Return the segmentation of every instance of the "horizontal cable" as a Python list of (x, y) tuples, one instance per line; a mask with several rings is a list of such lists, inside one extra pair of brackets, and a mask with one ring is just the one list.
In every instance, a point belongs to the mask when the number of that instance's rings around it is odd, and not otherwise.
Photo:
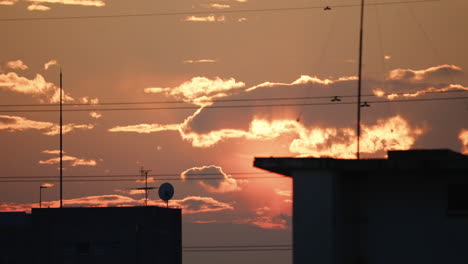
[[(141, 179), (134, 179), (136, 178), (130, 179), (67, 179), (67, 176), (63, 176), (63, 182), (119, 182), (140, 181), (144, 181)], [(17, 180), (19, 179), (11, 180), (0, 180), (0, 183), (41, 183), (45, 181), (50, 182), (59, 182), (59, 175), (54, 178), (45, 178), (42, 180), (35, 179), (25, 180)], [(192, 177), (184, 179), (178, 178), (157, 178), (152, 180), (163, 181), (181, 181), (202, 180), (221, 180), (225, 178), (217, 177), (200, 177), (198, 178)], [(262, 176), (258, 177), (230, 177), (236, 179), (255, 180), (272, 179), (282, 179), (286, 177), (282, 176), (275, 176), (277, 177), (269, 176)]]
[[(112, 102), (96, 103), (92, 104), (88, 103), (64, 103), (63, 105), (64, 107), (71, 106), (97, 106), (120, 105), (134, 105), (157, 104), (165, 104), (206, 103), (217, 103), (240, 102), (248, 102), (269, 101), (298, 100), (321, 99), (347, 98), (355, 98), (359, 96), (355, 95), (329, 95), (327, 96), (317, 96), (295, 97), (286, 97), (264, 98), (235, 99), (219, 99), (211, 101), (210, 100), (190, 101), (184, 101), (180, 100), (176, 101), (151, 101), (129, 102)], [(53, 104), (0, 104), (0, 107), (48, 107), (55, 106), (57, 107), (61, 104), (55, 103)], [(450, 90), (442, 92), (438, 91), (433, 91), (425, 92), (425, 94), (440, 94), (445, 93), (464, 92), (468, 92), (468, 90)], [(376, 95), (372, 94), (365, 94), (360, 97), (381, 97)], [(399, 93), (392, 93), (392, 95), (403, 95), (408, 94), (413, 92), (403, 92)]]
[(196, 250), (184, 250), (184, 252), (243, 252), (262, 251), (270, 251), (268, 252), (275, 251), (292, 251), (292, 248), (272, 248), (270, 249), (218, 249), (208, 249), (202, 250), (204, 249)]
[[(144, 17), (172, 16), (193, 15), (223, 14), (240, 13), (270, 12), (287, 11), (292, 11), (316, 9), (322, 9), (326, 6), (323, 5), (319, 6), (290, 7), (276, 8), (250, 9), (227, 10), (219, 11), (221, 10), (201, 11), (173, 12), (159, 13), (124, 14), (106, 15), (71, 16), (51, 17), (43, 17), (21, 18), (4, 18), (0, 19), (0, 22), (17, 21), (28, 21), (51, 20), (66, 20), (89, 19), (98, 19), (121, 18)], [(371, 3), (365, 5), (370, 6), (389, 5), (413, 3), (435, 2), (441, 0), (413, 0), (411, 1), (398, 1), (379, 3)], [(358, 4), (346, 4), (344, 5), (333, 5), (330, 7), (336, 8), (357, 7), (362, 5)]]
[[(256, 107), (254, 108), (263, 107), (279, 107), (302, 106), (313, 106), (346, 105), (354, 105), (358, 102), (326, 102), (324, 103), (293, 103), (275, 104), (243, 105), (228, 105), (230, 106), (221, 105), (207, 106), (203, 109), (218, 109), (241, 108)], [(77, 109), (64, 109), (63, 112), (78, 112), (101, 111), (124, 111), (147, 110), (195, 110), (200, 108), (200, 106), (183, 106), (179, 107), (147, 107), (125, 108), (99, 108)], [(468, 99), (468, 97), (447, 97), (443, 98), (436, 98), (414, 99), (397, 99), (385, 101), (381, 100), (373, 101), (367, 101), (368, 104), (373, 103), (377, 104), (388, 103), (421, 102), (437, 101), (454, 100), (459, 100)], [(59, 109), (27, 109), (23, 110), (0, 110), (0, 113), (26, 113), (59, 112)]]
[[(65, 177), (84, 177), (88, 178), (99, 177), (144, 177), (144, 176), (137, 174), (112, 174), (108, 175), (70, 175)], [(229, 173), (224, 173), (227, 175), (249, 175), (270, 174), (274, 174), (270, 172), (231, 172)], [(11, 178), (37, 178), (58, 177), (56, 176), (51, 176), (47, 175), (47, 176), (36, 175), (34, 176), (0, 176), (0, 179)], [(165, 174), (148, 174), (148, 177), (180, 177), (181, 173), (167, 173)], [(194, 175), (201, 176), (206, 176), (223, 175), (220, 173), (197, 173)], [(191, 177), (190, 174), (189, 177)]]
[(290, 244), (285, 244), (283, 245), (220, 245), (200, 246), (183, 246), (183, 248), (188, 249), (208, 249), (231, 248), (257, 248), (262, 247), (262, 248), (266, 247), (270, 248), (285, 247), (292, 247), (292, 245)]

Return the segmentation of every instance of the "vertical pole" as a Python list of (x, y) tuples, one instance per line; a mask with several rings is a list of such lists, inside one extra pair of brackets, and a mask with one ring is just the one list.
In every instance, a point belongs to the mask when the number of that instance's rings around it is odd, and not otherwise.
[(42, 186), (40, 186), (40, 190), (39, 201), (39, 208), (42, 208)]
[(362, 73), (362, 61), (363, 39), (363, 28), (364, 6), (364, 0), (361, 0), (360, 26), (359, 52), (359, 60), (358, 81), (358, 92), (357, 113), (357, 148), (356, 157), (359, 161), (360, 157), (360, 147), (361, 125), (361, 95)]
[(148, 198), (148, 184), (147, 179), (148, 171), (145, 171), (145, 206), (149, 205), (147, 204)]
[(63, 208), (63, 161), (63, 142), (62, 140), (63, 134), (62, 125), (63, 127), (62, 118), (62, 71), (60, 67), (60, 208)]

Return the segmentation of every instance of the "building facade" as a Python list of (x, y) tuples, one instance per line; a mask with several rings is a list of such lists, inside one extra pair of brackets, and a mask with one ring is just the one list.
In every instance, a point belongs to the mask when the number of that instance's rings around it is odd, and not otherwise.
[(457, 264), (468, 263), (468, 157), (448, 150), (413, 150), (409, 151), (390, 151), (387, 159), (347, 160), (324, 158), (256, 158), (253, 166), (292, 177), (293, 181), (293, 262), (297, 264), (310, 263), (333, 264), (383, 264), (446, 263)]
[(132, 263), (171, 263), (178, 264), (182, 263), (181, 209), (166, 208), (151, 206), (143, 207), (69, 208), (61, 208), (33, 209), (30, 223), (24, 227), (28, 231), (27, 239), (32, 242), (23, 244), (25, 252), (32, 252), (32, 259), (27, 262), (4, 262), (7, 263), (34, 263), (65, 264), (98, 263), (102, 264), (119, 263), (125, 264)]

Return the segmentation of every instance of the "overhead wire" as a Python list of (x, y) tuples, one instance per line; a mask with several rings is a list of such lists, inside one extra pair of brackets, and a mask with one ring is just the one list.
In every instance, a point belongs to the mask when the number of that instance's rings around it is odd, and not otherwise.
[(256, 244), (258, 245), (238, 245), (226, 246), (222, 245), (202, 246), (182, 246), (184, 252), (227, 252), (248, 251), (292, 251), (292, 244), (276, 245), (262, 245)]
[[(136, 181), (139, 179), (78, 179), (68, 180), (65, 175), (63, 182), (127, 182)], [(31, 180), (0, 180), (0, 183), (41, 183), (45, 181), (52, 182), (59, 182), (58, 176), (56, 176), (55, 179)], [(155, 179), (153, 180), (176, 181), (181, 181), (204, 180), (221, 180), (224, 178), (214, 177), (201, 177), (199, 178), (189, 178), (185, 179), (177, 178), (165, 178)], [(234, 177), (231, 179), (248, 180), (253, 180), (274, 179), (281, 179), (286, 178), (280, 176), (276, 177), (268, 176), (263, 176), (261, 177)]]
[[(218, 103), (241, 102), (275, 101), (290, 100), (297, 100), (320, 99), (329, 99), (334, 97), (345, 98), (356, 98), (357, 95), (335, 95), (316, 96), (296, 97), (282, 97), (260, 98), (231, 99), (219, 99), (211, 101), (207, 100), (193, 101), (173, 100), (175, 101), (137, 101), (133, 102), (129, 101), (113, 102), (102, 102), (90, 104), (91, 103), (64, 103), (63, 105), (64, 107), (71, 106), (98, 106), (121, 105), (133, 105), (156, 104), (171, 104), (204, 103)], [(56, 103), (42, 104), (37, 103), (35, 104), (0, 104), (0, 107), (45, 107), (60, 106)], [(424, 94), (442, 94), (447, 93), (468, 92), (468, 90), (450, 90), (446, 91), (428, 91)], [(406, 91), (408, 92), (390, 93), (396, 95), (403, 95), (418, 91)], [(365, 94), (360, 97), (380, 97), (374, 94)]]
[[(109, 175), (70, 175), (66, 177), (141, 177), (141, 175), (133, 174), (111, 174)], [(231, 175), (257, 175), (272, 174), (274, 173), (268, 172), (227, 172), (224, 174)], [(149, 177), (180, 177), (181, 173), (164, 173), (162, 174), (148, 174)], [(54, 176), (45, 176), (38, 175), (34, 176), (0, 176), (0, 179), (5, 178), (16, 178), (20, 177), (25, 178), (37, 178), (52, 177), (56, 177)], [(194, 175), (206, 176), (223, 175), (220, 173), (197, 173)]]
[[(218, 105), (204, 106), (203, 109), (218, 109), (241, 108), (256, 107), (254, 108), (265, 107), (279, 107), (302, 106), (316, 106), (345, 105), (356, 104), (356, 102), (342, 102), (332, 102), (310, 103), (292, 103), (270, 104), (226, 105)], [(146, 110), (193, 110), (200, 109), (200, 106), (178, 106), (174, 107), (155, 107), (111, 108), (97, 108), (75, 109), (63, 109), (62, 112), (77, 112), (100, 111), (123, 111)], [(381, 104), (390, 103), (420, 102), (439, 101), (468, 99), (467, 95), (462, 97), (452, 97), (436, 98), (414, 99), (404, 99), (380, 100), (368, 100), (367, 103)], [(58, 109), (33, 109), (13, 110), (0, 110), (0, 113), (19, 113), (58, 112)]]
[[(54, 20), (65, 20), (88, 19), (98, 19), (121, 18), (144, 17), (174, 16), (193, 15), (220, 14), (243, 13), (273, 12), (282, 11), (296, 11), (300, 10), (323, 9), (325, 6), (319, 6), (287, 7), (273, 8), (247, 9), (229, 10), (222, 10), (224, 11), (217, 10), (197, 11), (175, 12), (144, 13), (136, 14), (124, 14), (102, 15), (71, 16), (42, 17), (18, 18), (1, 18), (0, 22), (27, 21)], [(441, 0), (406, 0), (404, 1), (396, 1), (381, 3), (368, 3), (367, 6), (380, 5), (390, 5), (414, 3), (436, 2)], [(335, 5), (332, 7), (337, 8), (357, 7), (361, 4), (344, 4), (340, 5)]]

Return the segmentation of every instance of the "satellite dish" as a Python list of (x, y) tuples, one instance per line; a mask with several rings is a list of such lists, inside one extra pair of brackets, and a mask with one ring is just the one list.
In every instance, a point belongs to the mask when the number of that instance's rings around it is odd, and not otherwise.
[(160, 198), (167, 203), (172, 198), (174, 194), (174, 190), (173, 186), (169, 183), (162, 183), (164, 184), (160, 185), (158, 192)]

